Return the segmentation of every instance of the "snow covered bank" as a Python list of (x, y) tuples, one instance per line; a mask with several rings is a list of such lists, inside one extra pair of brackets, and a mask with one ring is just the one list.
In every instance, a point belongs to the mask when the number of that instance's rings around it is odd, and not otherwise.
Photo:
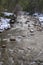
[(2, 32), (6, 29), (10, 28), (10, 23), (9, 25), (10, 19), (4, 18), (1, 17), (0, 22), (0, 32)]
[(38, 18), (41, 25), (42, 28), (43, 26), (43, 15), (40, 15)]

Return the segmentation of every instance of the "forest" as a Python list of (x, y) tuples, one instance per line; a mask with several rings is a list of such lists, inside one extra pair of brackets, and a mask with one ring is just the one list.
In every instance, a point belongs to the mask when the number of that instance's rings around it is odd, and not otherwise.
[(9, 11), (13, 12), (15, 8), (15, 7), (18, 3), (22, 8), (24, 12), (25, 11), (32, 13), (36, 12), (43, 13), (43, 0), (0, 0), (0, 11), (8, 10)]

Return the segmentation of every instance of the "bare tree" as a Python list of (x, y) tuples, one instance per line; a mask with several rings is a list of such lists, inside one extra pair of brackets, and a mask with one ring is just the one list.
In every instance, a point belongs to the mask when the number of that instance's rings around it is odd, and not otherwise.
[(22, 7), (18, 4), (16, 4), (14, 11), (14, 12), (17, 16), (21, 10), (22, 12)]

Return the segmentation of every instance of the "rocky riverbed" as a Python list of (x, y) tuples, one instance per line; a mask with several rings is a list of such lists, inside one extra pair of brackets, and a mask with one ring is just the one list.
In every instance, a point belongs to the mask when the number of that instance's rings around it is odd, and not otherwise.
[[(12, 28), (9, 30), (5, 31), (2, 33), (0, 33), (0, 65), (43, 65), (43, 30), (39, 25), (35, 26), (34, 25), (34, 24), (36, 20), (34, 17), (28, 16), (18, 16), (17, 21), (14, 25), (13, 23), (13, 28)], [(38, 23), (38, 20), (37, 21)]]

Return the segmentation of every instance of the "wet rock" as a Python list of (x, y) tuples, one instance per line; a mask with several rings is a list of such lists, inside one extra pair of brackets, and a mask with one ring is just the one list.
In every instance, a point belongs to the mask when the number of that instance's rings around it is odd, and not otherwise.
[(27, 21), (24, 23), (27, 24)]
[(16, 39), (17, 42), (20, 42), (22, 38), (22, 36), (17, 36)]
[(6, 45), (2, 45), (2, 48), (6, 48)]
[(38, 26), (37, 27), (37, 31), (42, 31), (42, 28)]
[(14, 64), (14, 61), (12, 57), (9, 57), (9, 64), (12, 65)]
[(0, 62), (0, 65), (3, 65), (3, 62)]
[(39, 59), (33, 61), (35, 61), (36, 64), (37, 62), (37, 65), (39, 65), (43, 64), (43, 59), (42, 61)]
[(37, 63), (33, 61), (33, 62), (30, 63), (30, 65), (39, 65)]
[(7, 34), (8, 39), (11, 35), (12, 37), (12, 34)]
[(20, 49), (19, 48), (19, 53), (22, 53), (23, 55), (24, 51), (25, 50)]
[(39, 31), (42, 31), (42, 28), (39, 28)]
[(16, 41), (15, 37), (13, 36), (11, 36), (10, 41)]
[(35, 31), (32, 29), (30, 29), (30, 32), (33, 33)]
[(13, 34), (8, 34), (8, 36), (11, 36)]
[(19, 21), (16, 22), (19, 23)]
[(9, 48), (9, 51), (12, 55), (14, 51), (15, 50), (10, 49)]
[(40, 51), (37, 57), (36, 56), (36, 60), (42, 63), (43, 61), (43, 51)]
[(10, 41), (8, 37), (7, 42), (8, 44)]
[(22, 37), (27, 37), (24, 35), (22, 35)]
[(28, 27), (30, 27), (30, 24), (28, 24)]
[(31, 50), (31, 48), (29, 47), (26, 49)]
[(3, 41), (7, 41), (7, 39), (3, 39)]
[(32, 36), (34, 36), (34, 33), (29, 34)]

